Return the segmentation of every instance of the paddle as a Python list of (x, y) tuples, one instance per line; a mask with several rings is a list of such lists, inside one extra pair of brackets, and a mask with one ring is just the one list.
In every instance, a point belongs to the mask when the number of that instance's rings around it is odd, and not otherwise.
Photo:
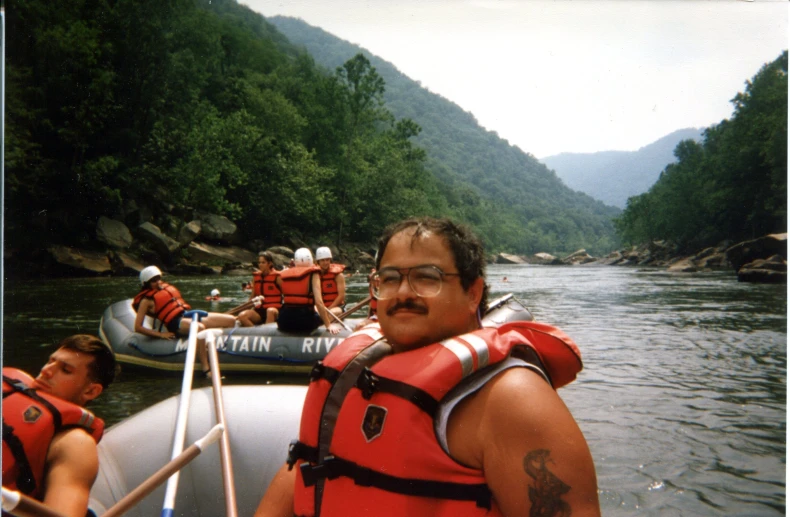
[[(188, 413), (197, 343), (198, 322), (201, 317), (209, 315), (206, 311), (192, 310), (184, 313), (184, 317), (191, 317), (186, 357), (184, 367), (184, 371), (173, 445), (171, 460), (175, 458), (182, 453), (185, 438)], [(179, 477), (179, 472), (177, 471), (168, 479), (161, 517), (172, 517), (174, 510), (175, 500)]]
[(339, 319), (345, 319), (349, 315), (355, 312), (364, 306), (370, 303), (372, 299), (370, 295), (344, 312), (339, 316)]
[(177, 472), (189, 463), (196, 457), (208, 446), (214, 443), (221, 435), (225, 436), (223, 424), (217, 424), (204, 436), (185, 449), (181, 454), (174, 458), (107, 510), (101, 517), (114, 517), (122, 515), (154, 490), (175, 472)]
[[(221, 376), (220, 367), (216, 345), (217, 332), (220, 336), (222, 331), (217, 331), (209, 331), (206, 339), (206, 343), (212, 374), (212, 387), (213, 391), (216, 417), (218, 422), (224, 429), (228, 429), (225, 417), (224, 406), (222, 395)], [(220, 455), (226, 506), (226, 517), (237, 517), (237, 509), (232, 460), (228, 431), (223, 434), (220, 443)]]
[(328, 309), (325, 310), (338, 322), (345, 328), (350, 331), (352, 331), (352, 329), (338, 316), (334, 314), (335, 313)]
[(63, 517), (63, 515), (44, 504), (22, 493), (2, 487), (2, 505), (3, 515), (7, 512), (12, 515), (18, 517)]
[(244, 303), (225, 312), (225, 314), (232, 315), (237, 315), (244, 311), (253, 307), (254, 303), (252, 301), (248, 301)]

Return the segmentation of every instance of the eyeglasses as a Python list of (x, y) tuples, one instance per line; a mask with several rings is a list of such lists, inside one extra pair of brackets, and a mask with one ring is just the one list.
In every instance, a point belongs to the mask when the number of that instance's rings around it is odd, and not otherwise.
[(372, 279), (373, 293), (378, 300), (385, 300), (395, 298), (399, 289), (404, 276), (407, 277), (409, 286), (416, 295), (423, 298), (435, 297), (441, 292), (444, 276), (460, 276), (460, 273), (446, 273), (434, 265), (422, 265), (409, 268), (384, 268), (376, 272)]

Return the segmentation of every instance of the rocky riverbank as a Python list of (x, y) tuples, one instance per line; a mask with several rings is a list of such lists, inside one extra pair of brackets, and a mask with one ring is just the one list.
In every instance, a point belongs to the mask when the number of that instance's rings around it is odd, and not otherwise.
[[(375, 249), (372, 244), (347, 244), (339, 248), (324, 242), (304, 242), (295, 238), (289, 242), (268, 246), (262, 241), (242, 242), (237, 226), (225, 217), (197, 212), (191, 221), (170, 225), (165, 231), (150, 222), (144, 222), (132, 230), (123, 222), (103, 217), (97, 223), (92, 248), (54, 245), (31, 254), (16, 254), (6, 246), (5, 269), (7, 277), (135, 276), (146, 265), (154, 264), (172, 274), (217, 274), (250, 275), (255, 266), (258, 250), (272, 251), (277, 267), (287, 266), (296, 248), (307, 247), (312, 250), (327, 245), (332, 249), (334, 260), (347, 266), (347, 270), (366, 272), (373, 266)], [(691, 256), (679, 254), (677, 249), (669, 243), (657, 241), (648, 245), (615, 251), (604, 257), (592, 257), (583, 249), (562, 258), (543, 252), (527, 256), (500, 253), (489, 258), (491, 263), (510, 264), (534, 264), (563, 266), (596, 265), (659, 267), (678, 273), (714, 270), (733, 270), (740, 281), (768, 283), (787, 283), (787, 233), (782, 233), (734, 244), (726, 243), (703, 250)]]
[(604, 257), (592, 257), (584, 250), (579, 250), (567, 256), (559, 258), (546, 253), (540, 253), (530, 256), (523, 256), (500, 254), (493, 258), (493, 262), (516, 264), (521, 263), (566, 266), (595, 265), (662, 267), (672, 272), (684, 273), (717, 270), (731, 270), (737, 275), (739, 281), (765, 283), (787, 283), (787, 233), (768, 235), (755, 239), (734, 244), (726, 243), (704, 249), (693, 255), (683, 255), (671, 244), (661, 241), (656, 241), (647, 245), (615, 251)]

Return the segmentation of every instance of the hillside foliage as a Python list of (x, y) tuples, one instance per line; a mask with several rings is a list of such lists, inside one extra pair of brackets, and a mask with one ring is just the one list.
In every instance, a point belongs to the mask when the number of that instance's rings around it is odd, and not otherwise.
[(745, 91), (737, 94), (732, 100), (734, 111), (732, 117), (707, 129), (701, 144), (691, 140), (682, 141), (675, 149), (676, 162), (667, 166), (655, 184), (644, 194), (629, 198), (625, 211), (616, 220), (616, 228), (625, 242), (644, 243), (659, 239), (672, 241), (683, 249), (691, 251), (723, 242), (750, 239), (770, 233), (787, 232), (787, 174), (788, 52), (784, 51), (776, 60), (763, 66), (746, 85)]
[[(612, 217), (618, 211), (568, 189), (534, 158), (479, 127), (471, 114), (417, 86), (394, 107), (385, 100), (391, 85), (363, 53), (348, 54), (333, 70), (321, 66), (262, 17), (232, 0), (189, 0), (143, 1), (79, 0), (63, 3), (30, 0), (16, 3), (7, 13), (7, 76), (5, 220), (6, 248), (12, 251), (40, 249), (55, 243), (89, 247), (97, 245), (94, 229), (100, 215), (122, 220), (132, 228), (149, 219), (171, 236), (198, 210), (226, 215), (240, 226), (246, 239), (272, 244), (300, 240), (335, 242), (372, 242), (385, 224), (410, 215), (451, 215), (476, 227), (490, 249), (524, 253), (572, 251), (582, 247), (598, 254), (616, 246)], [(442, 125), (439, 130), (412, 115), (420, 113)]]

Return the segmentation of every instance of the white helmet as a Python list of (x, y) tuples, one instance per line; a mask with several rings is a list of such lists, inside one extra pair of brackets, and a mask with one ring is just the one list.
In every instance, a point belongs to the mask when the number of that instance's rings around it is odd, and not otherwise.
[(213, 297), (219, 296), (220, 295), (220, 291), (217, 289), (213, 289), (210, 294)]
[(294, 256), (294, 260), (295, 266), (300, 267), (308, 267), (313, 265), (313, 259), (312, 254), (308, 248), (300, 248), (296, 250)]
[(142, 286), (144, 285), (153, 278), (157, 276), (162, 276), (162, 273), (158, 267), (154, 266), (148, 266), (141, 270), (139, 276), (140, 281)]
[(315, 258), (318, 262), (318, 260), (327, 259), (331, 259), (332, 255), (331, 250), (327, 247), (319, 247), (316, 251)]

